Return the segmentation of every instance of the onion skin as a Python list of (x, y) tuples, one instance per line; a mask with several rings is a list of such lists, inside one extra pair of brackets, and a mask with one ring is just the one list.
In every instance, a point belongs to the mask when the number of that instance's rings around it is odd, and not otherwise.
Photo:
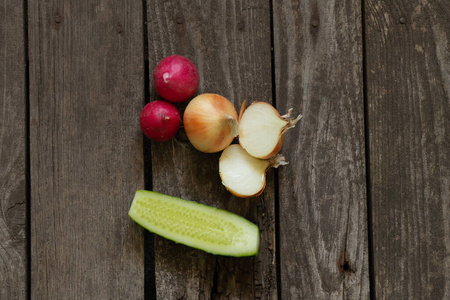
[(190, 101), (184, 113), (183, 120), (185, 130), (188, 138), (192, 145), (198, 150), (205, 153), (213, 153), (218, 152), (226, 148), (233, 141), (237, 134), (238, 115), (234, 106), (229, 100), (224, 97), (217, 94), (201, 94)]

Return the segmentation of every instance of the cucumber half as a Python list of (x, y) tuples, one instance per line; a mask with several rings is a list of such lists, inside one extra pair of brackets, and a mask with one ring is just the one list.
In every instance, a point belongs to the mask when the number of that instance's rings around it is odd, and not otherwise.
[(240, 257), (258, 255), (260, 240), (259, 227), (242, 217), (230, 212), (195, 202), (150, 191), (137, 190), (128, 215), (137, 223), (146, 229), (156, 234), (173, 241), (214, 254), (219, 255)]

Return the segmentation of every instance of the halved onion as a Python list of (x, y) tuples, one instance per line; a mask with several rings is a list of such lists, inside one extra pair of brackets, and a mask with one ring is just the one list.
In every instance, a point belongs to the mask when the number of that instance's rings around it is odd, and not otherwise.
[(271, 167), (277, 168), (278, 166), (287, 164), (283, 155), (278, 155), (268, 160), (259, 159), (254, 157), (249, 154), (238, 144), (232, 144), (223, 151), (219, 160), (219, 171), (222, 183), (233, 195), (243, 198), (257, 196), (263, 192), (266, 184), (266, 171)]
[(238, 133), (238, 117), (237, 112), (233, 104), (226, 98), (217, 94), (206, 94), (199, 95), (190, 101), (185, 110), (183, 120), (185, 130), (188, 138), (192, 145), (201, 152), (210, 153), (218, 152), (229, 146)]
[(292, 110), (291, 108), (286, 115), (281, 116), (273, 106), (264, 102), (253, 102), (248, 108), (243, 111), (241, 119), (239, 121), (239, 144), (251, 155), (258, 158), (265, 159), (275, 156), (281, 149), (284, 143), (284, 135), (287, 130), (294, 127), (297, 122), (301, 119), (301, 115), (295, 118), (290, 117)]

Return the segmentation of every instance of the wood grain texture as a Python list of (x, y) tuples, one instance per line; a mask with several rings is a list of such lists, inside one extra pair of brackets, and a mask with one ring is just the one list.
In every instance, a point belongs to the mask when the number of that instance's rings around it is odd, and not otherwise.
[(377, 299), (450, 299), (450, 81), (450, 8), (448, 1), (391, 1), (383, 2), (368, 0), (366, 4), (367, 91), (370, 140), (370, 173), (373, 213), (374, 268)]
[[(153, 190), (226, 209), (241, 215), (258, 224), (261, 230), (261, 249), (259, 255), (253, 258), (236, 258), (218, 257), (185, 247), (155, 236), (155, 255), (156, 285), (158, 299), (217, 299), (228, 298), (233, 299), (276, 298), (274, 191), (273, 176), (271, 172), (266, 190), (261, 197), (249, 199), (240, 199), (233, 196), (222, 186), (218, 171), (218, 161), (221, 153), (204, 154), (193, 148), (181, 132), (177, 138), (169, 142), (152, 144), (152, 164)], [(231, 100), (238, 110), (245, 99), (251, 102), (256, 100), (271, 102), (270, 10), (269, 2), (247, 1), (148, 1), (148, 33), (150, 76), (158, 61), (171, 54), (179, 54), (189, 57), (196, 65), (200, 74), (200, 85), (198, 93), (217, 93)], [(151, 84), (151, 100), (159, 99)], [(178, 106), (182, 112), (186, 104)]]
[(142, 107), (144, 89), (142, 3), (134, 1), (31, 1), (29, 6), (30, 92), (31, 210), (31, 299), (143, 299), (144, 287), (144, 258), (142, 229), (127, 216), (136, 189), (144, 187), (142, 137), (139, 126), (139, 114)]
[(26, 175), (26, 109), (27, 105), (24, 30), (23, 7), (21, 2), (17, 3), (5, 0), (0, 6), (0, 140), (0, 299), (26, 299), (27, 284), (26, 229), (27, 190)]
[(279, 172), (279, 196), (281, 293), (282, 299), (369, 299), (369, 287), (365, 162), (364, 139), (364, 119), (361, 10), (359, 1), (287, 1), (273, 1), (276, 102), (281, 115), (292, 107), (295, 114), (302, 113), (303, 117), (296, 127), (286, 133), (286, 141), (282, 152), (290, 163)]

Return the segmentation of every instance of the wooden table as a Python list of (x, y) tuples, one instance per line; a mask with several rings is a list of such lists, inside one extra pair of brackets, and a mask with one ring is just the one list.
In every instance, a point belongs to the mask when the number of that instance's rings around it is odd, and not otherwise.
[[(0, 299), (233, 299), (450, 299), (450, 4), (448, 0), (378, 1), (374, 0), (318, 1), (89, 1), (30, 0), (2, 2), (0, 12)], [(201, 79), (198, 93), (217, 93), (229, 98), (238, 109), (243, 101), (269, 101), (283, 114), (290, 108), (304, 116), (296, 128), (288, 132), (283, 152), (290, 164), (268, 172), (268, 184), (262, 196), (239, 200), (224, 189), (218, 174), (218, 154), (203, 154), (193, 148), (181, 131), (174, 140), (158, 144), (143, 138), (137, 119), (146, 102), (159, 99), (152, 82), (152, 71), (160, 59), (173, 53), (189, 57), (198, 67)], [(248, 258), (219, 257), (173, 243), (145, 231), (127, 216), (136, 189), (149, 189), (226, 209), (254, 221), (261, 229), (260, 255)]]

